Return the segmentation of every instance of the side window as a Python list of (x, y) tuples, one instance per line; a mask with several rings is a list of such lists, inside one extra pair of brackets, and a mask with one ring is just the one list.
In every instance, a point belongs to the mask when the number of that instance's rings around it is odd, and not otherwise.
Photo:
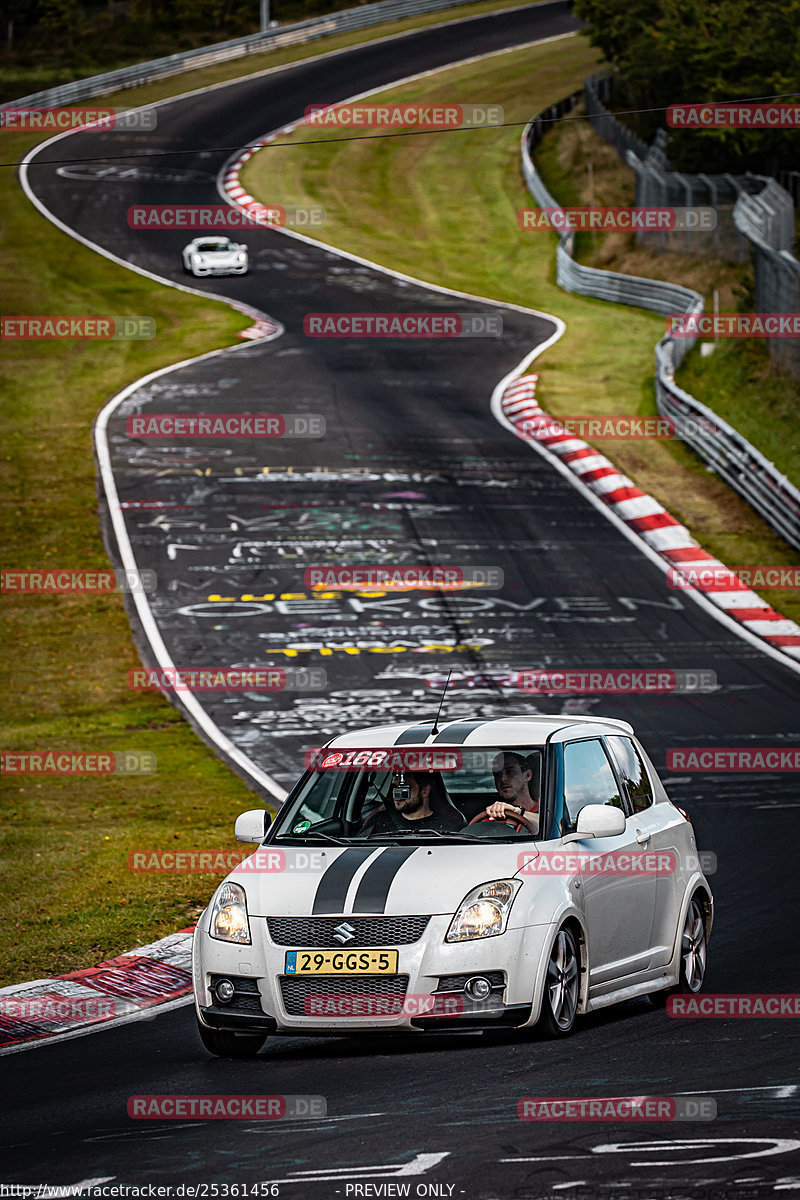
[(579, 742), (569, 743), (564, 746), (564, 784), (566, 816), (570, 829), (574, 831), (577, 816), (581, 809), (590, 804), (610, 804), (625, 811), (617, 782), (602, 743), (599, 739), (588, 739)]
[(623, 778), (635, 812), (640, 812), (653, 805), (653, 792), (645, 767), (632, 741), (625, 736), (610, 736), (606, 739), (620, 774)]

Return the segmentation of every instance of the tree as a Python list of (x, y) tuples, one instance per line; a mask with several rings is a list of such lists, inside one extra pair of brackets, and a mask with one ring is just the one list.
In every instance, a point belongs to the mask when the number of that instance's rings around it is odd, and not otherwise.
[[(672, 104), (783, 96), (786, 102), (800, 102), (800, 0), (688, 0), (657, 3), (652, 0), (575, 0), (575, 13), (589, 24), (591, 40), (621, 74), (629, 107), (644, 110), (635, 123), (642, 135), (650, 137), (658, 126), (666, 127), (665, 109)], [(696, 132), (672, 131), (668, 152), (676, 168), (686, 170), (771, 170), (777, 165), (796, 167), (797, 132), (722, 130)]]

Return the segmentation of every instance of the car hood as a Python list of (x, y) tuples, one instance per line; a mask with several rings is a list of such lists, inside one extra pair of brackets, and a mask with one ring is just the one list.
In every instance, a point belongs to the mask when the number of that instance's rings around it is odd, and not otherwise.
[(339, 847), (264, 845), (227, 877), (245, 888), (250, 916), (313, 915), (362, 913), (404, 915), (453, 913), (470, 889), (493, 880), (513, 877), (524, 863), (538, 853), (534, 845), (483, 843), (479, 845), (395, 845)]

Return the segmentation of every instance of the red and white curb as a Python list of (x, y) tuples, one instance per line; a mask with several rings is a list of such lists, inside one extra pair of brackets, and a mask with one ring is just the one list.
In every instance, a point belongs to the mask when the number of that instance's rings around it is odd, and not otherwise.
[(280, 326), (269, 321), (258, 318), (253, 325), (244, 330), (240, 331), (237, 336), (241, 339), (256, 340), (273, 336), (280, 331)]
[(682, 525), (652, 496), (640, 490), (604, 456), (586, 442), (570, 433), (541, 409), (535, 398), (537, 374), (529, 374), (514, 380), (503, 392), (500, 407), (520, 438), (529, 441), (534, 439), (549, 450), (658, 555), (678, 572), (695, 571), (728, 573), (730, 581), (724, 585), (696, 583), (691, 586), (745, 628), (795, 660), (800, 660), (800, 626), (767, 605), (761, 597), (738, 580), (736, 574), (702, 548), (686, 527)]
[[(249, 194), (240, 182), (239, 175), (242, 168), (251, 157), (267, 144), (275, 140), (279, 133), (284, 133), (303, 123), (302, 120), (292, 124), (253, 143), (227, 164), (220, 181), (225, 198), (234, 206), (253, 213), (269, 211), (268, 207)], [(267, 228), (270, 222), (265, 222)]]
[(191, 954), (194, 925), (95, 966), (59, 976), (13, 985), (0, 989), (0, 1054), (22, 1045), (120, 1021), (144, 1010), (186, 997), (192, 990)]

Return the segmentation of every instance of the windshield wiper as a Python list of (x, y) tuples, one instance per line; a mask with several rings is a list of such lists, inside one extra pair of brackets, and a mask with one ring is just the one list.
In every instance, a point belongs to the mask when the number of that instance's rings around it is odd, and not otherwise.
[[(311, 838), (321, 838), (332, 844), (346, 846), (351, 844), (350, 842), (321, 831), (316, 832), (310, 830), (301, 834), (290, 835), (292, 840), (296, 839), (302, 842)], [(290, 840), (288, 839), (279, 839), (282, 840)]]
[(399, 829), (375, 836), (396, 837), (431, 837), (449, 840), (483, 841), (484, 839), (477, 838), (471, 835), (455, 831), (442, 831), (429, 828), (418, 830), (411, 830)]

